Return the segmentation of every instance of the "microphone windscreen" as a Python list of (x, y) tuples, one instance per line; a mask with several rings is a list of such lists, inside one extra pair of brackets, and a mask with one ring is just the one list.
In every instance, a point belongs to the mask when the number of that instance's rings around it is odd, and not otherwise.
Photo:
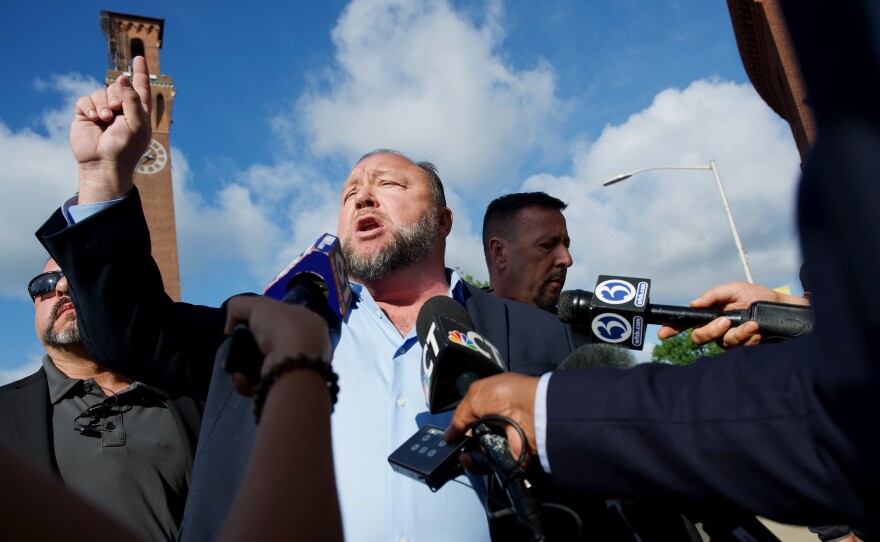
[(573, 293), (571, 290), (565, 290), (560, 293), (557, 306), (557, 314), (559, 319), (564, 322), (569, 322), (572, 317), (572, 313), (571, 313)]
[(589, 317), (589, 308), (593, 293), (583, 290), (567, 290), (561, 292), (558, 300), (557, 309), (557, 315), (561, 322), (575, 324)]
[(635, 357), (630, 350), (607, 344), (595, 343), (581, 346), (570, 354), (559, 366), (559, 370), (594, 368), (615, 368), (628, 369), (636, 365)]
[(420, 343), (424, 344), (434, 316), (443, 316), (461, 323), (468, 330), (472, 330), (474, 326), (472, 321), (465, 308), (459, 303), (450, 297), (441, 295), (430, 298), (423, 305), (418, 314), (416, 324), (417, 337)]

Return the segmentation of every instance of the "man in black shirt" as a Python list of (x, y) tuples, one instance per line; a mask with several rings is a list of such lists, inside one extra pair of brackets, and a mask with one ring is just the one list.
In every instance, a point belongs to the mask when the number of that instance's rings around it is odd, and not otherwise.
[(68, 487), (107, 512), (134, 531), (151, 540), (172, 540), (176, 537), (188, 489), (200, 414), (198, 406), (192, 399), (172, 399), (164, 391), (150, 387), (107, 369), (93, 360), (80, 340), (75, 309), (69, 296), (67, 279), (51, 258), (27, 287), (35, 305), (35, 326), (37, 334), (46, 351), (41, 367), (35, 374), (0, 388), (0, 425), (5, 445), (43, 471), (60, 477)]

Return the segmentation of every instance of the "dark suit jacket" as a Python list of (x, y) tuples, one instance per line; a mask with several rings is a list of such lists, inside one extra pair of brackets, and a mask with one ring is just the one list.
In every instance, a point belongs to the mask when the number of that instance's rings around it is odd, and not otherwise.
[[(215, 539), (243, 476), (255, 430), (251, 401), (234, 393), (229, 379), (217, 361), (226, 357), (217, 349), (224, 341), (225, 310), (172, 302), (164, 292), (159, 272), (150, 255), (149, 235), (136, 190), (131, 196), (70, 228), (58, 210), (36, 234), (67, 276), (71, 286), (71, 296), (76, 306), (81, 337), (98, 362), (141, 381), (207, 399), (193, 470), (193, 477), (181, 532), (182, 539)], [(555, 367), (576, 346), (570, 329), (552, 315), (523, 304), (499, 298), (466, 284), (465, 303), (477, 331), (494, 343), (512, 370), (538, 375)]]
[(47, 376), (41, 367), (37, 372), (25, 378), (0, 387), (0, 431), (3, 435), (3, 442), (12, 451), (38, 469), (50, 475), (60, 476), (54, 453), (54, 443), (52, 427), (52, 406), (49, 398)]
[[(42, 366), (37, 372), (23, 379), (0, 387), (0, 431), (3, 435), (3, 442), (5, 446), (38, 469), (48, 474), (60, 476), (55, 456), (52, 420), (53, 406), (50, 401), (46, 374)], [(198, 433), (201, 416), (201, 407), (191, 399), (171, 397), (168, 402), (169, 409), (181, 428), (186, 432), (190, 448)]]

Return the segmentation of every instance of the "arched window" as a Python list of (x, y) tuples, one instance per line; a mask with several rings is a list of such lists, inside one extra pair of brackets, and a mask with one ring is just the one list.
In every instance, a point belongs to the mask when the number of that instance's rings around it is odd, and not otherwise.
[(165, 106), (164, 101), (164, 97), (161, 93), (156, 96), (156, 118), (155, 127), (158, 128), (162, 120), (164, 113)]
[(130, 56), (129, 61), (131, 61), (134, 57), (139, 56), (145, 56), (145, 51), (144, 44), (142, 40), (137, 38), (133, 38), (130, 43)]

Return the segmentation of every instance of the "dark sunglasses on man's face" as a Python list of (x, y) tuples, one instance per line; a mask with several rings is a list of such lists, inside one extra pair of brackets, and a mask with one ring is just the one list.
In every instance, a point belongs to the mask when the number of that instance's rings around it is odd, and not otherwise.
[(62, 271), (58, 270), (59, 271), (52, 271), (44, 272), (38, 275), (31, 280), (28, 285), (28, 292), (34, 302), (36, 298), (48, 293), (54, 292), (57, 284), (64, 275)]

